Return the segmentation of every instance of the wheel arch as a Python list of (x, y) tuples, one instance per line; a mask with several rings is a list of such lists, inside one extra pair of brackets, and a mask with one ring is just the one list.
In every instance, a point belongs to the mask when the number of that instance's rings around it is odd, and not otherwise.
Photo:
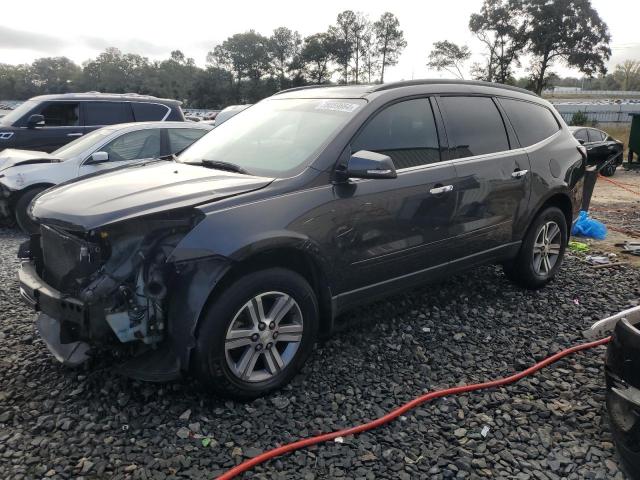
[(564, 191), (556, 191), (541, 201), (530, 217), (527, 225), (526, 232), (528, 232), (531, 226), (540, 213), (545, 209), (549, 207), (555, 207), (560, 209), (564, 214), (567, 226), (568, 237), (570, 234), (573, 221), (573, 203), (570, 194)]
[(245, 248), (233, 256), (233, 260), (225, 271), (209, 294), (205, 307), (201, 311), (198, 325), (210, 304), (218, 299), (230, 285), (246, 274), (275, 267), (288, 269), (302, 276), (309, 284), (316, 294), (319, 312), (319, 336), (328, 336), (332, 330), (334, 314), (332, 304), (332, 290), (328, 272), (328, 263), (317, 252), (313, 252), (309, 242), (286, 241), (278, 243), (271, 241), (259, 248)]
[(15, 191), (11, 197), (11, 206), (14, 208), (19, 199), (27, 193), (35, 189), (41, 189), (45, 190), (56, 185), (52, 183), (40, 182), (29, 185), (25, 187), (20, 190)]

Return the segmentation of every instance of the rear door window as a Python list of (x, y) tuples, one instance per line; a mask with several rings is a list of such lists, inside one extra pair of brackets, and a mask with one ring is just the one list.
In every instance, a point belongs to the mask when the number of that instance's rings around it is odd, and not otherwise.
[(189, 146), (209, 131), (202, 129), (178, 128), (173, 129), (169, 129), (168, 132), (170, 147), (170, 153), (175, 154), (180, 152)]
[(163, 121), (168, 114), (170, 110), (167, 106), (153, 103), (139, 103), (133, 102), (132, 105), (136, 123), (137, 122), (146, 121)]
[(161, 150), (161, 133), (160, 129), (146, 129), (127, 133), (113, 140), (100, 150), (109, 153), (109, 161), (128, 161), (132, 160), (159, 157)]
[(388, 155), (393, 160), (395, 167), (399, 169), (413, 167), (433, 163), (440, 161), (440, 155), (438, 137), (432, 109), (428, 99), (423, 98), (403, 101), (392, 105), (377, 113), (352, 142), (351, 146), (352, 152), (366, 150)]
[(577, 140), (582, 141), (585, 143), (589, 143), (589, 139), (588, 134), (586, 129), (581, 129), (574, 132), (574, 136)]
[(452, 96), (439, 98), (439, 102), (442, 107), (445, 118), (447, 135), (450, 147), (455, 150), (457, 158), (461, 158), (498, 152), (509, 150), (509, 144), (506, 130), (500, 112), (491, 97), (474, 97)]
[(79, 126), (79, 104), (71, 102), (53, 102), (48, 104), (45, 104), (40, 113), (45, 118), (45, 126)]
[(499, 100), (503, 107), (511, 123), (515, 130), (522, 147), (526, 147), (539, 142), (555, 134), (560, 128), (559, 124), (550, 110), (544, 106), (525, 101), (503, 98)]
[(98, 126), (132, 122), (134, 121), (133, 114), (129, 102), (108, 102), (86, 102), (84, 109), (84, 122), (86, 126)]
[(593, 129), (588, 129), (588, 131), (590, 142), (600, 142), (604, 140), (606, 136), (603, 132)]

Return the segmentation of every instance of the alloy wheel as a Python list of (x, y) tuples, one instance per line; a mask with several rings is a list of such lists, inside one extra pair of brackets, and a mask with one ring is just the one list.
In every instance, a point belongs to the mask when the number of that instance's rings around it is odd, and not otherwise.
[(553, 221), (548, 221), (541, 226), (536, 236), (533, 248), (533, 268), (536, 274), (542, 276), (548, 276), (558, 261), (560, 254), (562, 238), (561, 230), (557, 223)]
[(227, 330), (225, 338), (225, 355), (228, 367), (238, 379), (247, 382), (259, 382), (271, 379), (277, 375), (291, 363), (302, 341), (304, 328), (302, 312), (294, 298), (283, 292), (272, 291), (257, 295), (244, 304), (235, 315)]

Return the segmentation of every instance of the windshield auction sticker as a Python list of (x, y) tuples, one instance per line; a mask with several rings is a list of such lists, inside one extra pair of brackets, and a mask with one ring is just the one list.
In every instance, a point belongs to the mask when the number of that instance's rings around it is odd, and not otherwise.
[(316, 110), (324, 110), (339, 111), (343, 112), (350, 113), (354, 112), (360, 105), (356, 103), (343, 102), (332, 100), (324, 100), (316, 106)]

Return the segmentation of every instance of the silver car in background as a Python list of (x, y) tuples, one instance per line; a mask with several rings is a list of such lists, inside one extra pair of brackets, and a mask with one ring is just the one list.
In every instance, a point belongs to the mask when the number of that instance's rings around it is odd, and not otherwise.
[(182, 151), (211, 130), (213, 126), (201, 123), (183, 122), (140, 122), (107, 126), (89, 133), (67, 144), (51, 153), (30, 150), (6, 149), (0, 153), (0, 217), (9, 218), (14, 217), (19, 227), (28, 234), (38, 229), (38, 225), (27, 215), (27, 209), (33, 198), (43, 191), (57, 184), (80, 177), (126, 165), (134, 161), (167, 156)]

